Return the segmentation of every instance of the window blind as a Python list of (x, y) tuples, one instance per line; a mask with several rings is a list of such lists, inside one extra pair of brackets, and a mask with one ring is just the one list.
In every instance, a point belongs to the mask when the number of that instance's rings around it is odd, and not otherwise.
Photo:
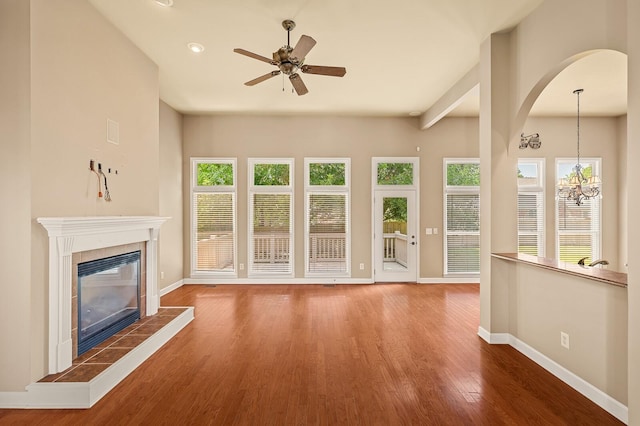
[(293, 270), (291, 261), (292, 237), (292, 216), (291, 193), (250, 193), (251, 218), (252, 222), (250, 228), (250, 272), (260, 274), (291, 274)]
[(192, 246), (192, 255), (195, 260), (195, 271), (234, 271), (235, 237), (235, 211), (234, 193), (216, 192), (214, 193), (195, 193), (193, 199), (193, 208), (194, 216), (192, 233), (195, 237), (195, 242)]
[(557, 204), (557, 235), (558, 257), (560, 260), (573, 263), (577, 263), (581, 258), (588, 257), (587, 263), (600, 258), (600, 221), (601, 199), (597, 197), (584, 200), (582, 205), (578, 206), (574, 201), (559, 198)]
[(446, 194), (446, 273), (479, 273), (479, 245), (480, 241), (479, 228), (479, 194), (454, 194)]
[(519, 192), (517, 201), (518, 217), (518, 252), (538, 256), (544, 256), (544, 215), (543, 192)]
[(307, 249), (307, 272), (320, 274), (327, 273), (348, 273), (347, 262), (347, 253), (348, 195), (344, 193), (322, 193), (308, 192), (307, 197), (307, 236), (308, 240)]

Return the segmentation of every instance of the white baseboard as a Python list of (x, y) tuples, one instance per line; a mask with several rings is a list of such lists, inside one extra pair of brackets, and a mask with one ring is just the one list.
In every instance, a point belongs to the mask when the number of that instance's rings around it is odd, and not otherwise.
[(27, 386), (25, 392), (0, 392), (0, 408), (51, 409), (89, 408), (92, 406), (183, 328), (194, 319), (194, 307), (189, 307), (188, 309), (119, 360), (89, 382), (83, 383), (33, 383)]
[(481, 338), (491, 344), (508, 344), (523, 354), (599, 406), (622, 422), (628, 425), (628, 407), (618, 401), (545, 355), (530, 346), (509, 333), (491, 333), (479, 326), (478, 334)]
[[(231, 277), (227, 278), (223, 277), (218, 278), (204, 277), (183, 278), (181, 285), (202, 284), (211, 284), (215, 285), (232, 284), (373, 284), (376, 282), (371, 278), (308, 278), (243, 278)], [(479, 284), (478, 278), (469, 277), (451, 278), (421, 278), (416, 282), (419, 284)]]
[(184, 284), (184, 280), (182, 279), (174, 283), (159, 290), (159, 296), (161, 297), (179, 288)]
[(441, 278), (419, 278), (418, 283), (421, 284), (479, 284), (479, 277), (457, 277), (459, 278), (451, 277), (443, 277)]
[(369, 278), (358, 279), (356, 278), (185, 278), (183, 281), (184, 285), (200, 284), (219, 285), (231, 284), (235, 285), (250, 284), (272, 285), (277, 284), (303, 284), (307, 285), (318, 284), (373, 284), (373, 280)]

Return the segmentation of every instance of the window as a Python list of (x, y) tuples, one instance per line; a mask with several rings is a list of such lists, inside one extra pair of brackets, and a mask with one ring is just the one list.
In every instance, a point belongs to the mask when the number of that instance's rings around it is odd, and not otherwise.
[(410, 186), (414, 185), (415, 178), (414, 165), (412, 162), (396, 162), (392, 163), (386, 162), (377, 163), (377, 178), (376, 183), (383, 186), (388, 185), (395, 185), (393, 186), (401, 185)]
[[(556, 196), (556, 257), (560, 260), (573, 263), (577, 263), (581, 258), (587, 257), (589, 262), (599, 259), (601, 250), (601, 196), (584, 200), (582, 205), (578, 206), (575, 202)], [(575, 159), (556, 159), (556, 182), (563, 178), (571, 178), (575, 164)], [(598, 157), (581, 159), (581, 163), (585, 177), (596, 175), (602, 178), (601, 167), (601, 161)]]
[(249, 159), (249, 271), (249, 275), (293, 275), (293, 159)]
[(235, 274), (236, 244), (236, 159), (194, 158), (192, 162), (191, 194), (192, 200), (192, 216), (191, 271), (192, 275), (205, 274)]
[(341, 275), (348, 276), (350, 272), (349, 210), (350, 172), (350, 159), (317, 159), (305, 159), (305, 276), (330, 276)]
[(445, 201), (444, 205), (445, 231), (444, 241), (445, 265), (445, 274), (475, 274), (479, 273), (479, 201), (480, 167), (478, 159), (444, 159), (444, 189)]
[(517, 202), (518, 214), (518, 252), (543, 257), (545, 241), (544, 222), (544, 159), (520, 159), (518, 162), (518, 198)]

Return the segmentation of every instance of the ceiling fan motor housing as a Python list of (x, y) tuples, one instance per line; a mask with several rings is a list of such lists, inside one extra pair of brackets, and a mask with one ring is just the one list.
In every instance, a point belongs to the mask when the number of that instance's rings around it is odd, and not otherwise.
[(296, 72), (301, 64), (300, 62), (297, 63), (290, 61), (290, 54), (293, 49), (289, 46), (284, 46), (277, 51), (273, 53), (273, 58), (282, 73), (289, 75)]

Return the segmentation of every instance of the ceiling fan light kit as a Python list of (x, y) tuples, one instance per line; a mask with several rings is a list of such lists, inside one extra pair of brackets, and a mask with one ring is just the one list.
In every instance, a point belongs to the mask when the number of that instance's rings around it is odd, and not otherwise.
[(271, 59), (240, 48), (234, 49), (234, 52), (241, 54), (248, 57), (262, 61), (278, 67), (278, 70), (272, 71), (266, 74), (246, 82), (245, 85), (252, 86), (259, 83), (281, 74), (288, 75), (291, 83), (294, 89), (299, 96), (306, 94), (308, 90), (298, 72), (320, 75), (340, 77), (344, 76), (347, 70), (343, 67), (308, 65), (304, 64), (305, 57), (317, 42), (311, 37), (303, 34), (294, 48), (290, 47), (290, 33), (296, 26), (295, 21), (287, 19), (282, 22), (282, 26), (287, 32), (287, 44), (274, 52)]

